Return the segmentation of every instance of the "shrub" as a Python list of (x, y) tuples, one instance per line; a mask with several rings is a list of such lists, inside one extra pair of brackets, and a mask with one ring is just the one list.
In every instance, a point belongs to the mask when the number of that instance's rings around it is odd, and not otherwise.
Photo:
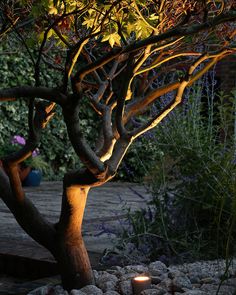
[[(202, 97), (202, 85), (192, 88), (188, 94), (188, 101), (184, 104), (159, 126), (155, 134), (155, 141), (156, 159), (147, 179), (153, 196), (151, 201), (147, 202), (147, 208), (132, 213), (128, 212), (126, 224), (119, 235), (120, 240), (114, 253), (126, 253), (125, 257), (132, 256), (132, 251), (137, 254), (134, 260), (139, 258), (143, 261), (161, 259), (170, 262), (181, 262), (204, 258), (226, 257), (235, 253), (236, 231), (235, 227), (236, 209), (236, 176), (234, 135), (233, 130), (234, 107), (233, 100), (234, 94), (227, 96), (220, 93), (212, 97)], [(202, 101), (208, 101), (207, 110), (203, 109), (207, 105)]]

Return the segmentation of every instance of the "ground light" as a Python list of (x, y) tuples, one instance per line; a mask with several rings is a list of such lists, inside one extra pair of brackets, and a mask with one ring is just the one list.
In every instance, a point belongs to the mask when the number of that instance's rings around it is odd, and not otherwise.
[(151, 278), (148, 276), (144, 275), (142, 276), (138, 276), (132, 279), (132, 283), (133, 289), (135, 295), (139, 295), (142, 291), (150, 288), (151, 284)]

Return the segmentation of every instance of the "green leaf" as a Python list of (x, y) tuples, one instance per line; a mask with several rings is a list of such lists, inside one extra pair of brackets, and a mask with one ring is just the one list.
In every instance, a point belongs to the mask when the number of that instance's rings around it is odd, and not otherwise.
[(112, 48), (114, 45), (115, 44), (119, 46), (121, 46), (120, 39), (121, 41), (121, 38), (117, 32), (107, 35), (105, 35), (102, 40), (102, 42), (108, 41)]

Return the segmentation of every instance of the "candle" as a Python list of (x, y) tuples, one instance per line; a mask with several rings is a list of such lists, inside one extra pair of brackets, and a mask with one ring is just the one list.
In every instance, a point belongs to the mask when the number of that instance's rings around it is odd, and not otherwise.
[(151, 278), (147, 276), (143, 275), (144, 276), (138, 276), (132, 279), (132, 283), (133, 289), (135, 295), (139, 295), (142, 291), (150, 288), (151, 282)]

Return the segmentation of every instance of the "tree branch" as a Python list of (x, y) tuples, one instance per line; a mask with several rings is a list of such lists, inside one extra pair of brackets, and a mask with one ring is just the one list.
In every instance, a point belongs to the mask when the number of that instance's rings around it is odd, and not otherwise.
[(88, 170), (92, 172), (93, 174), (98, 176), (106, 170), (104, 164), (90, 147), (86, 141), (80, 128), (80, 121), (79, 114), (80, 106), (76, 95), (72, 95), (69, 100), (70, 104), (65, 105), (63, 109), (64, 120), (66, 124), (69, 137), (75, 151), (84, 165), (86, 166)]
[(56, 233), (52, 224), (45, 220), (36, 208), (29, 199), (25, 196), (23, 202), (19, 202), (14, 196), (10, 187), (9, 179), (2, 169), (0, 167), (0, 196), (4, 202), (13, 214), (17, 221), (24, 230), (36, 241), (40, 244), (44, 246), (52, 252), (55, 239), (55, 235)]
[[(134, 139), (151, 129), (158, 125), (182, 100), (182, 96), (184, 91), (186, 87), (191, 85), (204, 74), (215, 64), (221, 59), (227, 55), (231, 54), (234, 50), (230, 49), (222, 49), (222, 50), (214, 54), (208, 55), (210, 54), (204, 54), (200, 57), (191, 65), (187, 74), (183, 80), (183, 81), (178, 84), (178, 89), (177, 93), (175, 97), (156, 117), (152, 119), (142, 126), (138, 128), (129, 134), (134, 138)], [(210, 61), (201, 69), (194, 75), (193, 74), (196, 68), (203, 62), (208, 59), (213, 59)]]
[(0, 89), (0, 101), (3, 101), (10, 98), (23, 98), (21, 97), (28, 98), (36, 97), (41, 98), (47, 100), (51, 102), (54, 102), (60, 105), (62, 105), (66, 104), (67, 100), (67, 96), (62, 93), (56, 88), (39, 87), (27, 86), (23, 86), (19, 87), (15, 87), (11, 88)]
[(107, 107), (107, 105), (104, 109), (103, 113), (102, 122), (102, 136), (101, 134), (103, 144), (102, 145), (100, 149), (96, 152), (97, 154), (103, 162), (110, 158), (112, 154), (113, 148), (116, 141), (114, 137), (112, 126), (112, 107)]
[(212, 19), (200, 24), (195, 24), (191, 26), (180, 27), (176, 27), (165, 32), (161, 34), (152, 36), (143, 40), (138, 41), (131, 44), (123, 48), (116, 48), (112, 49), (109, 53), (96, 60), (93, 64), (90, 64), (80, 69), (75, 75), (73, 79), (75, 85), (81, 81), (85, 76), (116, 58), (121, 54), (126, 53), (130, 53), (139, 50), (148, 46), (148, 45), (155, 44), (159, 42), (167, 40), (171, 38), (183, 37), (196, 34), (202, 31), (211, 29), (223, 23), (227, 22), (236, 21), (236, 11), (231, 11), (217, 16)]

